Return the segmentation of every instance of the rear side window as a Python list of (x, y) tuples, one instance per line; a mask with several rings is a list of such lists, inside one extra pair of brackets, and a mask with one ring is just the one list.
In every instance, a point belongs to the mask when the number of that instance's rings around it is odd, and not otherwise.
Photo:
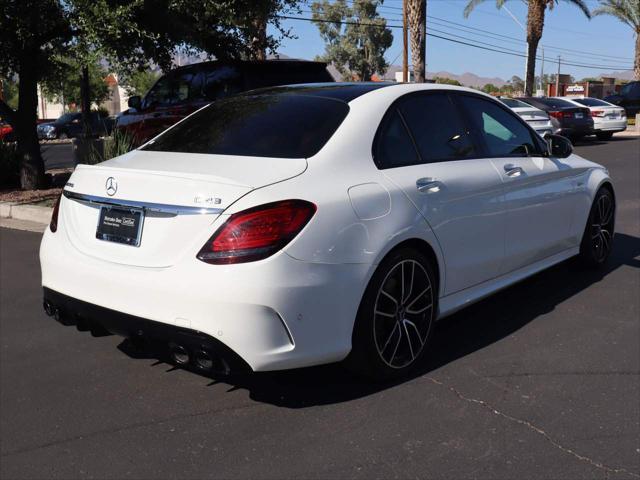
[(398, 110), (392, 106), (393, 110), (387, 114), (378, 132), (374, 148), (374, 161), (379, 168), (392, 168), (416, 164), (420, 163), (420, 159), (415, 148), (413, 141)]
[(411, 95), (404, 97), (398, 102), (397, 107), (402, 114), (414, 139), (423, 163), (454, 160), (468, 158), (475, 154), (475, 148), (455, 107), (446, 93), (437, 93), (433, 94)]
[(242, 75), (235, 66), (226, 66), (224, 65), (212, 70), (208, 70), (198, 73), (198, 79), (201, 89), (198, 93), (198, 96), (207, 100), (215, 100), (229, 96), (244, 90)]
[(469, 95), (460, 95), (457, 100), (463, 106), (467, 116), (471, 121), (474, 129), (483, 138), (489, 157), (524, 156), (539, 153), (539, 144), (535, 141), (531, 132), (521, 120), (515, 115), (491, 101)]
[(244, 95), (216, 101), (179, 123), (145, 146), (142, 150), (210, 154), (288, 158), (306, 158), (315, 155), (333, 135), (348, 113), (350, 107), (344, 102), (323, 97), (284, 95)]

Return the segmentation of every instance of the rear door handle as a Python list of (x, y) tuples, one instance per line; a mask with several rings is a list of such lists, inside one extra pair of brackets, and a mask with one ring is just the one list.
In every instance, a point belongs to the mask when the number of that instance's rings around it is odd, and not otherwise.
[(425, 177), (417, 180), (416, 182), (416, 186), (419, 192), (424, 193), (434, 193), (440, 190), (442, 183), (439, 181), (429, 177)]
[(512, 177), (517, 177), (523, 174), (524, 170), (520, 167), (510, 163), (509, 164), (505, 164), (504, 167), (503, 167), (505, 171), (507, 176)]

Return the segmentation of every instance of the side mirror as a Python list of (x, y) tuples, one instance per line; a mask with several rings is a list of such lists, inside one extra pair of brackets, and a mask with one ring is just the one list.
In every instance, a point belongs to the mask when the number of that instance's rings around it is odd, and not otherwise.
[(128, 102), (128, 107), (132, 108), (136, 110), (140, 110), (141, 104), (141, 97), (137, 95), (129, 97)]
[(573, 146), (570, 140), (565, 137), (558, 135), (550, 134), (546, 134), (544, 137), (547, 143), (548, 147), (549, 155), (553, 157), (562, 158), (566, 158), (570, 156), (573, 152)]

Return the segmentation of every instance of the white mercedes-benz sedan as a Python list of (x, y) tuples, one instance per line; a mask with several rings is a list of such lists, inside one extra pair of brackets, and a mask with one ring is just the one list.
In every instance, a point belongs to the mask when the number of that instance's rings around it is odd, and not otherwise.
[(573, 154), (569, 140), (551, 135), (545, 140), (501, 102), (471, 89), (431, 84), (300, 84), (251, 92), (211, 103), (131, 153), (94, 166), (78, 165), (65, 188), (42, 241), (40, 254), (45, 311), (63, 323), (96, 333), (115, 333), (161, 349), (177, 364), (207, 371), (288, 369), (344, 360), (356, 370), (379, 380), (404, 375), (426, 355), (434, 321), (574, 255), (590, 266), (602, 266), (610, 253), (614, 231), (615, 195), (607, 169)]

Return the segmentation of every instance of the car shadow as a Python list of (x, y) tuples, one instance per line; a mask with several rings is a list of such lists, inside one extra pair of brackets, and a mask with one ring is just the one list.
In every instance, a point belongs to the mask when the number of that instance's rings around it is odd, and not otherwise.
[(574, 146), (581, 147), (595, 146), (604, 145), (612, 143), (617, 143), (630, 141), (634, 141), (638, 140), (638, 137), (628, 136), (615, 136), (608, 140), (598, 140), (595, 136), (589, 137), (585, 137), (573, 143)]
[[(228, 391), (246, 389), (253, 400), (288, 408), (303, 408), (311, 406), (339, 403), (363, 397), (418, 377), (492, 344), (514, 333), (538, 317), (555, 309), (557, 305), (603, 279), (610, 273), (622, 266), (640, 267), (640, 238), (618, 233), (614, 239), (614, 249), (605, 269), (599, 271), (585, 270), (579, 267), (573, 259), (566, 261), (525, 280), (438, 322), (435, 329), (426, 361), (408, 377), (392, 383), (375, 383), (351, 374), (342, 364), (336, 364), (277, 372), (270, 372), (207, 378), (213, 379), (208, 385), (224, 384), (229, 386)], [(118, 347), (125, 353), (135, 358), (156, 358), (132, 348), (127, 340)], [(165, 365), (161, 360), (152, 365)]]

